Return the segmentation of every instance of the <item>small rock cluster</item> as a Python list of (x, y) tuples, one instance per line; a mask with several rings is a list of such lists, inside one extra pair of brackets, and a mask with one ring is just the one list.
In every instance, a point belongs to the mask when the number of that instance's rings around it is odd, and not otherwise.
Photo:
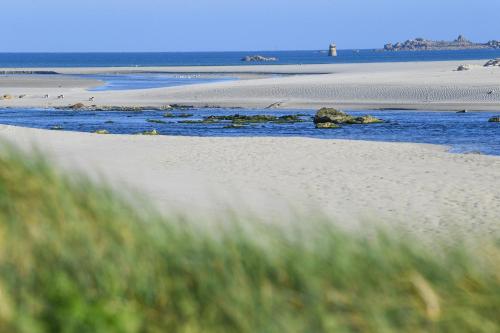
[(457, 71), (467, 71), (471, 69), (471, 65), (467, 64), (463, 64), (459, 66), (458, 65)]
[(230, 122), (233, 124), (245, 125), (249, 124), (262, 123), (268, 123), (270, 122), (279, 124), (300, 122), (304, 121), (300, 115), (285, 115), (281, 116), (263, 115), (244, 115), (237, 114), (233, 115), (227, 115), (219, 116), (213, 115), (204, 117), (202, 120), (182, 120), (177, 123), (192, 124), (211, 124), (221, 122)]
[(384, 45), (384, 51), (403, 51), (426, 50), (450, 50), (473, 49), (490, 49), (488, 48), (496, 49), (500, 48), (500, 41), (496, 40), (492, 40), (486, 43), (478, 43), (470, 41), (462, 35), (460, 35), (455, 40), (451, 41), (428, 40), (423, 38), (417, 38), (408, 40), (403, 42), (391, 43)]
[(154, 136), (159, 135), (159, 132), (155, 129), (154, 129), (147, 131), (148, 130), (138, 133), (137, 134), (137, 135), (141, 135)]
[(496, 58), (496, 59), (489, 60), (488, 62), (484, 64), (484, 67), (500, 67), (500, 58)]
[(266, 57), (259, 55), (256, 55), (252, 56), (247, 56), (243, 58), (242, 57), (242, 61), (249, 62), (271, 62), (278, 61), (278, 58), (274, 57)]
[(344, 112), (337, 110), (333, 108), (323, 108), (318, 110), (314, 118), (315, 127), (319, 129), (332, 128), (339, 128), (341, 124), (365, 124), (382, 123), (383, 121), (379, 119), (372, 116), (368, 115), (357, 117), (351, 116)]

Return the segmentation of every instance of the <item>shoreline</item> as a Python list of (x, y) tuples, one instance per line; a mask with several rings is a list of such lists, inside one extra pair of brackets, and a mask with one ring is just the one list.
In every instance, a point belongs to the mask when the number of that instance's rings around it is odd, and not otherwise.
[[(199, 107), (207, 106), (251, 108), (265, 108), (270, 106), (290, 109), (331, 107), (353, 109), (386, 109), (445, 110), (495, 111), (500, 109), (500, 67), (485, 68), (482, 61), (470, 61), (471, 71), (455, 71), (464, 61), (445, 61), (439, 62), (375, 63), (320, 65), (266, 65), (209, 67), (193, 67), (97, 68), (58, 68), (64, 74), (51, 78), (42, 76), (0, 76), (0, 96), (7, 94), (14, 96), (27, 95), (21, 99), (0, 100), (0, 107), (32, 107), (39, 108), (62, 107), (79, 103), (97, 106), (140, 107), (144, 106), (159, 107), (175, 104)], [(74, 77), (70, 75), (105, 74), (136, 74), (145, 72), (179, 74), (183, 73), (233, 75), (249, 75), (241, 80), (149, 89), (110, 91), (87, 91), (100, 82)], [(60, 95), (64, 95), (63, 101), (54, 98)], [(51, 99), (43, 99), (43, 95), (50, 95)], [(278, 77), (268, 77), (273, 74), (283, 75)], [(49, 72), (55, 68), (43, 68)]]
[(188, 211), (196, 216), (216, 218), (232, 210), (262, 216), (269, 220), (284, 221), (293, 215), (309, 216), (313, 213), (331, 217), (350, 228), (370, 217), (395, 227), (407, 228), (413, 232), (426, 232), (439, 233), (443, 227), (452, 226), (455, 230), (477, 234), (500, 233), (499, 225), (495, 222), (500, 213), (496, 200), (500, 197), (500, 188), (495, 180), (500, 178), (500, 160), (498, 156), (449, 153), (446, 146), (427, 144), (381, 142), (334, 139), (255, 137), (208, 137), (103, 135), (87, 133), (53, 131), (0, 125), (0, 138), (30, 151), (35, 147), (56, 164), (71, 173), (80, 172), (113, 185), (122, 192), (127, 189), (145, 194), (147, 200), (166, 211)]
[(286, 74), (290, 75), (297, 74), (329, 74), (341, 72), (351, 72), (353, 69), (358, 68), (357, 72), (362, 72), (365, 67), (374, 67), (388, 69), (393, 65), (397, 68), (401, 66), (418, 70), (429, 65), (433, 67), (443, 67), (439, 65), (453, 65), (466, 63), (478, 66), (482, 65), (492, 58), (483, 58), (485, 59), (463, 60), (420, 61), (380, 62), (348, 63), (301, 64), (272, 64), (274, 63), (260, 64), (222, 65), (207, 66), (203, 65), (169, 66), (99, 66), (77, 67), (59, 67), (55, 66), (39, 67), (0, 67), (0, 72), (33, 72), (36, 68), (36, 72), (45, 72), (41, 75), (60, 74), (111, 74), (154, 73), (174, 74), (191, 73), (216, 74), (222, 73), (235, 74), (239, 73), (260, 74)]

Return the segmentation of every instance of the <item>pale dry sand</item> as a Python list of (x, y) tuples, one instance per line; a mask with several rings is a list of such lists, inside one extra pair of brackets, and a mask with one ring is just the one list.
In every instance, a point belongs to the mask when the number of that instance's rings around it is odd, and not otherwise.
[[(322, 213), (336, 218), (343, 225), (353, 225), (361, 221), (386, 221), (418, 231), (439, 233), (453, 228), (468, 233), (498, 233), (500, 229), (500, 157), (450, 154), (445, 147), (427, 145), (299, 138), (223, 138), (151, 137), (58, 132), (0, 126), (0, 137), (25, 147), (35, 144), (68, 171), (80, 170), (93, 176), (102, 175), (118, 188), (128, 187), (145, 194), (159, 209), (181, 211), (203, 216), (213, 216), (231, 209), (285, 222), (295, 214), (313, 216)], [(474, 65), (472, 70), (464, 72), (454, 71), (461, 62), (278, 66), (126, 68), (49, 69), (66, 75), (60, 76), (0, 76), (0, 96), (6, 94), (27, 97), (0, 101), (0, 107), (44, 107), (64, 106), (80, 102), (102, 106), (162, 106), (170, 104), (211, 105), (241, 107), (263, 107), (276, 103), (291, 108), (332, 106), (344, 108), (410, 108), (432, 110), (500, 110), (500, 68), (482, 68), (484, 61), (470, 62)], [(250, 75), (240, 81), (134, 91), (90, 92), (86, 90), (99, 82), (72, 77), (67, 74), (130, 73), (136, 72), (203, 73)], [(292, 74), (280, 77), (267, 77), (271, 74)], [(55, 99), (60, 93), (65, 95), (64, 101)], [(95, 102), (87, 102), (90, 96), (95, 96)]]
[[(310, 65), (287, 65), (203, 67), (85, 68), (44, 68), (38, 70), (50, 70), (64, 74), (127, 73), (149, 72), (162, 73), (178, 73), (253, 74), (247, 79), (236, 81), (166, 88), (129, 91), (90, 92), (85, 90), (97, 83), (81, 81), (80, 87), (57, 87), (41, 82), (38, 87), (23, 85), (23, 78), (17, 75), (16, 84), (7, 76), (0, 77), (0, 96), (4, 94), (18, 95), (26, 94), (26, 98), (0, 101), (0, 107), (41, 107), (62, 106), (80, 102), (102, 106), (112, 105), (121, 106), (161, 106), (171, 104), (183, 104), (199, 106), (252, 107), (265, 107), (279, 102), (281, 108), (315, 108), (325, 106), (362, 109), (383, 108), (404, 108), (434, 110), (500, 110), (500, 68), (483, 68), (484, 61), (393, 63), (359, 64)], [(457, 72), (456, 68), (462, 63), (472, 64), (473, 68), (469, 71)], [(254, 74), (293, 74), (279, 77), (255, 78)], [(59, 94), (65, 94), (65, 100), (54, 99)], [(45, 94), (50, 94), (51, 98), (46, 100), (41, 97)], [(87, 102), (91, 96), (95, 97), (94, 102)]]
[(428, 145), (300, 138), (206, 138), (188, 137), (107, 135), (27, 129), (0, 125), (0, 137), (25, 148), (35, 145), (62, 167), (72, 172), (79, 170), (94, 176), (103, 176), (123, 192), (124, 188), (135, 189), (133, 193), (144, 193), (152, 203), (164, 210), (177, 210), (198, 216), (212, 217), (230, 208), (239, 213), (254, 213), (258, 216), (286, 223), (295, 214), (306, 217), (304, 223), (321, 213), (333, 217), (342, 225), (351, 226), (363, 221), (370, 223), (386, 222), (393, 226), (404, 227), (417, 232), (446, 233), (453, 229), (468, 234), (500, 233), (500, 157), (490, 156), (452, 154), (447, 152), (445, 147)]

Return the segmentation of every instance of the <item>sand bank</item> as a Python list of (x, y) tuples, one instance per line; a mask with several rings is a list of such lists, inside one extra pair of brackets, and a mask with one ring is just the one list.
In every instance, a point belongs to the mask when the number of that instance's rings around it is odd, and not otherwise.
[(500, 157), (491, 156), (450, 154), (445, 147), (428, 145), (300, 138), (208, 138), (159, 136), (155, 137), (60, 132), (2, 126), (0, 128), (0, 137), (25, 147), (35, 144), (66, 170), (81, 170), (94, 176), (103, 176), (121, 189), (125, 187), (136, 189), (161, 209), (176, 209), (203, 216), (214, 216), (231, 208), (239, 212), (250, 212), (285, 223), (295, 213), (311, 216), (323, 213), (337, 219), (341, 224), (352, 225), (362, 221), (383, 221), (407, 227), (416, 231), (439, 233), (450, 228), (468, 233), (500, 233)]
[[(26, 98), (0, 101), (0, 107), (41, 107), (62, 106), (80, 102), (102, 106), (106, 105), (129, 106), (159, 106), (171, 104), (185, 104), (199, 106), (254, 107), (264, 107), (278, 103), (283, 108), (314, 108), (325, 106), (359, 109), (388, 108), (403, 108), (433, 110), (500, 110), (500, 68), (485, 68), (481, 66), (485, 61), (393, 63), (359, 64), (236, 66), (208, 67), (80, 68), (47, 68), (39, 69), (66, 74), (135, 73), (143, 72), (172, 73), (255, 74), (244, 80), (176, 87), (141, 90), (94, 92), (85, 90), (96, 83), (91, 81), (82, 81), (77, 85), (55, 87), (41, 77), (36, 84), (23, 85), (23, 76), (16, 76), (15, 80), (4, 76), (0, 78), (0, 95), (7, 94), (15, 95), (26, 94)], [(457, 66), (463, 63), (472, 64), (473, 68), (469, 71), (456, 71)], [(261, 78), (259, 75), (278, 74), (291, 74), (286, 76)], [(61, 94), (66, 95), (63, 101), (54, 98)], [(48, 101), (41, 97), (49, 93), (51, 97)], [(96, 97), (92, 103), (88, 102), (91, 96)], [(67, 76), (68, 80), (74, 80), (73, 76)], [(64, 80), (66, 76), (61, 76), (59, 80)]]

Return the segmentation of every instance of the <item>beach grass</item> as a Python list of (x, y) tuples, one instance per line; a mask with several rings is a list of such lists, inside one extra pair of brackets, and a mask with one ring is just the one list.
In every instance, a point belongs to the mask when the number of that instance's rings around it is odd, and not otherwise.
[(359, 332), (460, 332), (491, 333), (500, 331), (500, 242), (492, 236), (471, 248), (462, 242), (440, 243), (428, 239), (425, 243), (397, 231), (350, 232), (339, 230), (332, 221), (310, 218), (290, 222), (286, 227), (272, 226), (261, 221), (242, 221), (233, 213), (223, 224), (211, 223), (209, 227), (198, 221), (160, 215), (152, 209), (120, 197), (104, 186), (95, 184), (81, 176), (66, 175), (56, 170), (40, 156), (28, 156), (4, 145), (0, 154), (0, 332)]

